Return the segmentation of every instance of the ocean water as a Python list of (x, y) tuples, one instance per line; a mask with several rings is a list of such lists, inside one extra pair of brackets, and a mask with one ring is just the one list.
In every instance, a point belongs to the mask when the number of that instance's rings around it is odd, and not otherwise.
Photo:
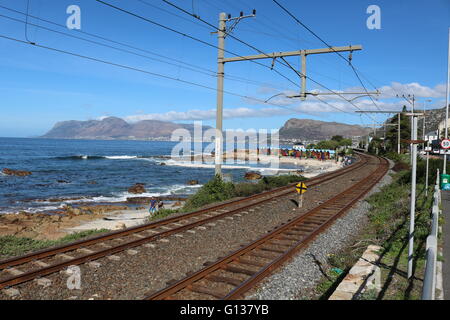
[[(7, 176), (0, 173), (0, 213), (13, 213), (23, 210), (29, 212), (52, 212), (66, 204), (89, 203), (118, 203), (126, 201), (126, 197), (139, 196), (184, 196), (194, 193), (215, 174), (213, 166), (201, 164), (185, 164), (168, 159), (163, 156), (169, 156), (176, 142), (147, 141), (122, 141), (30, 139), (18, 138), (0, 138), (0, 171), (4, 168), (32, 171), (32, 175), (25, 177)], [(239, 163), (225, 168), (222, 172), (232, 174), (234, 182), (243, 180), (243, 174), (255, 165)], [(136, 183), (144, 183), (148, 193), (137, 195), (127, 193), (127, 189)], [(198, 180), (200, 184), (192, 186), (187, 185), (188, 180)], [(167, 165), (160, 165), (163, 161)], [(82, 199), (69, 200), (81, 197)], [(49, 199), (62, 199), (57, 201)]]

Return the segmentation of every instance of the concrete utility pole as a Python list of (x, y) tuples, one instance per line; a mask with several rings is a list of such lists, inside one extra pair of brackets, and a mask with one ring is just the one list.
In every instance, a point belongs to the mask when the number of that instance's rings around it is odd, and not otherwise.
[[(450, 83), (450, 29), (449, 27), (448, 44), (448, 56), (447, 77), (446, 98), (446, 107), (445, 128), (445, 139), (448, 139), (448, 127), (449, 107), (449, 95), (450, 87), (449, 89)], [(447, 153), (444, 154), (443, 174), (446, 174), (447, 158)]]
[(411, 182), (410, 212), (409, 244), (408, 247), (408, 279), (412, 278), (413, 257), (414, 249), (414, 240), (415, 218), (416, 191), (416, 182), (417, 160), (417, 144), (422, 142), (422, 140), (417, 140), (418, 117), (424, 115), (417, 113), (403, 113), (408, 116), (411, 116), (412, 120), (411, 135), (412, 139), (408, 141), (412, 145), (411, 151), (412, 155), (411, 160), (412, 167)]
[(398, 154), (402, 153), (401, 152), (401, 142), (400, 144), (401, 138), (401, 113), (398, 113)]
[[(222, 176), (223, 148), (223, 101), (224, 83), (224, 79), (225, 51), (225, 40), (227, 33), (231, 31), (237, 24), (242, 19), (251, 17), (255, 17), (257, 11), (253, 10), (253, 15), (244, 16), (242, 11), (240, 17), (231, 18), (231, 16), (223, 12), (219, 14), (219, 27), (217, 32), (218, 38), (218, 53), (217, 90), (216, 127), (215, 154), (215, 174)], [(226, 23), (229, 21), (235, 21), (228, 31)]]
[(394, 114), (398, 114), (398, 154), (400, 154), (400, 133), (400, 122), (401, 112), (395, 111), (377, 111), (359, 110), (361, 111), (356, 111), (354, 112), (361, 113), (377, 113)]
[[(410, 209), (410, 227), (409, 236), (408, 259), (408, 279), (410, 279), (412, 275), (413, 259), (414, 238), (415, 218), (415, 213), (416, 191), (416, 180), (417, 158), (417, 144), (411, 142), (412, 150), (412, 171), (411, 186)], [(412, 132), (412, 140), (417, 140), (417, 117), (413, 115), (412, 120), (413, 125)]]
[[(415, 101), (415, 97), (414, 93), (413, 95), (408, 94), (406, 97), (404, 94), (400, 96), (399, 95), (395, 95), (399, 98), (401, 97), (402, 98), (406, 101), (411, 104), (411, 109), (412, 109), (411, 113), (414, 113)], [(412, 164), (412, 159), (413, 155), (412, 154), (413, 145), (411, 142), (410, 147), (410, 161)], [(415, 140), (413, 138), (413, 131), (411, 131), (411, 140)], [(411, 128), (413, 125), (413, 116), (411, 119)]]
[(215, 152), (215, 175), (222, 175), (221, 167), (223, 159), (223, 100), (224, 78), (224, 64), (223, 60), (224, 58), (225, 40), (226, 26), (226, 13), (220, 13), (219, 18), (218, 43), (218, 58), (217, 87), (217, 99), (216, 122), (216, 129)]
[[(433, 100), (425, 100), (423, 103), (423, 113), (424, 113), (422, 135), (423, 136), (422, 138), (425, 142), (426, 128), (426, 102), (430, 102)], [(424, 142), (422, 147), (425, 152), (425, 144)]]
[(426, 153), (426, 178), (425, 182), (426, 186), (425, 190), (425, 194), (426, 198), (428, 196), (428, 192), (429, 170), (429, 152), (430, 154), (429, 147), (429, 139), (427, 142), (427, 146), (425, 151)]

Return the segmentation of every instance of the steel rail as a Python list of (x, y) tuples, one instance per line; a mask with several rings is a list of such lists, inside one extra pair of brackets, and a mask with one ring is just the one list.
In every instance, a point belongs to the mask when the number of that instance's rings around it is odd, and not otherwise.
[[(77, 265), (104, 257), (134, 247), (139, 246), (145, 243), (193, 228), (235, 213), (261, 204), (272, 200), (277, 197), (284, 196), (294, 192), (292, 189), (293, 184), (250, 197), (215, 206), (158, 222), (131, 228), (121, 231), (111, 233), (86, 240), (79, 241), (74, 243), (33, 253), (20, 257), (0, 262), (0, 266), (5, 267), (15, 266), (39, 259), (82, 248), (87, 246), (139, 232), (153, 229), (157, 227), (199, 215), (202, 213), (214, 211), (225, 206), (243, 202), (269, 195), (268, 198), (240, 207), (191, 223), (136, 240), (131, 241), (109, 248), (97, 251), (59, 263), (13, 276), (0, 281), (0, 289), (28, 281), (40, 276), (44, 276), (63, 269), (71, 265)], [(363, 157), (358, 164), (326, 174), (308, 181), (315, 181), (309, 185), (314, 186), (342, 175), (348, 172), (358, 168), (367, 163), (367, 159)], [(286, 190), (290, 191), (278, 194), (273, 192)]]
[[(380, 158), (380, 163), (377, 169), (369, 176), (300, 217), (282, 226), (277, 228), (270, 233), (265, 235), (248, 245), (234, 252), (203, 269), (155, 293), (148, 295), (145, 299), (151, 300), (160, 299), (171, 299), (173, 295), (184, 289), (192, 290), (193, 286), (197, 281), (211, 277), (212, 273), (226, 268), (226, 266), (233, 262), (238, 262), (245, 255), (274, 240), (278, 236), (292, 228), (297, 227), (310, 218), (314, 222), (314, 217), (324, 209), (330, 208), (330, 204), (334, 206), (344, 198), (345, 203), (339, 207), (336, 212), (329, 215), (321, 214), (321, 217), (327, 217), (327, 219), (311, 230), (306, 237), (301, 239), (291, 246), (278, 257), (250, 276), (250, 278), (236, 286), (232, 291), (225, 295), (221, 295), (212, 291), (204, 290), (200, 293), (208, 294), (216, 298), (229, 299), (234, 299), (239, 297), (268, 275), (287, 260), (294, 254), (309, 243), (319, 234), (329, 227), (332, 223), (351, 207), (355, 202), (359, 200), (384, 176), (387, 171), (388, 165), (385, 159)], [(220, 277), (215, 276), (217, 281), (220, 282)], [(357, 187), (361, 189), (355, 194)], [(321, 221), (318, 217), (316, 221)]]

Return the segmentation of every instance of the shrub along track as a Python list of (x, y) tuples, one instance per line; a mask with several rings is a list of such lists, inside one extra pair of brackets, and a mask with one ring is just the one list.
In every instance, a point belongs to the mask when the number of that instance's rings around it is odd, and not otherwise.
[[(71, 265), (81, 264), (107, 256), (157, 240), (198, 227), (204, 224), (209, 224), (220, 219), (233, 216), (245, 210), (251, 210), (261, 204), (276, 201), (286, 195), (293, 194), (293, 184), (249, 197), (217, 205), (204, 209), (164, 220), (110, 233), (59, 247), (43, 250), (16, 258), (0, 261), (0, 288), (8, 287), (59, 271)], [(326, 183), (364, 166), (368, 161), (368, 157), (361, 154), (361, 160), (351, 166), (309, 180), (307, 186), (311, 187)]]
[(360, 199), (386, 174), (389, 165), (386, 159), (371, 156), (370, 163), (376, 165), (376, 169), (370, 175), (303, 215), (279, 227), (246, 246), (236, 251), (189, 276), (155, 293), (150, 294), (145, 298), (150, 300), (163, 299), (233, 299), (242, 298), (245, 293), (270, 274), (321, 233)]

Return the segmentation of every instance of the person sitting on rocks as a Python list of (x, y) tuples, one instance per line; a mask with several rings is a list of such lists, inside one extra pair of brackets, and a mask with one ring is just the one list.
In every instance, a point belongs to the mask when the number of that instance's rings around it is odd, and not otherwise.
[(158, 205), (158, 210), (164, 209), (164, 204), (162, 200), (160, 199), (159, 198)]

